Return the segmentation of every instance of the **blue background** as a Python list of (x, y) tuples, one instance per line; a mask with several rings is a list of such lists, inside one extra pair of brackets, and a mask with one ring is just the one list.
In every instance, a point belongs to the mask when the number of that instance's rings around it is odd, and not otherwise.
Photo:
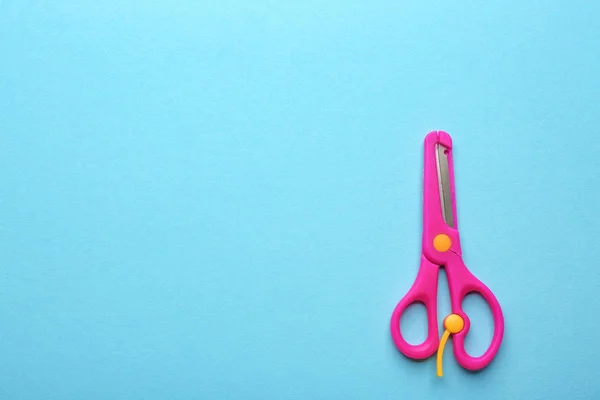
[[(598, 376), (600, 322), (598, 216), (600, 170), (598, 133), (600, 5), (592, 1), (294, 1), (34, 1), (0, 0), (0, 398), (5, 399), (436, 399), (591, 399), (600, 396)], [(458, 367), (448, 347), (443, 380), (435, 377), (434, 359), (418, 363), (403, 357), (394, 347), (387, 328), (391, 311), (415, 278), (420, 254), (422, 139), (433, 129), (445, 129), (454, 137), (458, 208), (465, 261), (475, 275), (490, 286), (502, 304), (506, 319), (506, 338), (496, 360), (481, 373), (469, 373)], [(466, 348), (473, 354), (482, 354), (493, 331), (487, 306), (477, 297), (465, 300), (474, 325)], [(403, 319), (404, 331), (413, 343), (424, 336), (425, 322), (417, 308)], [(449, 311), (445, 278), (441, 277), (440, 320)]]

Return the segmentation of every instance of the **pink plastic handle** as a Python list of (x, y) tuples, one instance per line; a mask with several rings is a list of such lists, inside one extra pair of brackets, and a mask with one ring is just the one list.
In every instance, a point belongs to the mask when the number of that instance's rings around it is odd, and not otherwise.
[[(468, 270), (459, 255), (448, 259), (446, 266), (446, 270), (449, 287), (452, 312), (461, 316), (464, 320), (465, 324), (462, 331), (452, 336), (455, 357), (460, 365), (469, 370), (478, 370), (487, 366), (493, 359), (498, 351), (502, 341), (504, 332), (504, 320), (503, 313), (498, 301), (490, 289), (478, 279)], [(471, 356), (465, 351), (464, 342), (470, 328), (470, 320), (463, 310), (462, 303), (465, 297), (471, 293), (476, 293), (480, 294), (490, 307), (494, 322), (494, 332), (490, 346), (483, 355), (476, 357)]]
[[(439, 336), (437, 316), (437, 296), (438, 274), (439, 266), (430, 262), (426, 257), (422, 255), (420, 267), (416, 279), (408, 293), (402, 298), (393, 311), (390, 324), (391, 335), (396, 346), (405, 356), (415, 359), (424, 359), (433, 355), (437, 350), (439, 342)], [(416, 345), (412, 345), (407, 342), (402, 335), (400, 327), (400, 320), (402, 315), (407, 308), (414, 303), (421, 303), (426, 307), (428, 331), (426, 339), (423, 343)]]

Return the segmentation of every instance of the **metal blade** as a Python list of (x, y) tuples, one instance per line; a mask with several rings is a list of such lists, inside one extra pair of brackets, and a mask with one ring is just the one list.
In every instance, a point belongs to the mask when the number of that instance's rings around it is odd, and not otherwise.
[(437, 173), (441, 206), (443, 218), (448, 226), (454, 228), (454, 221), (452, 199), (450, 187), (448, 160), (448, 152), (451, 150), (440, 144), (436, 144), (436, 155)]

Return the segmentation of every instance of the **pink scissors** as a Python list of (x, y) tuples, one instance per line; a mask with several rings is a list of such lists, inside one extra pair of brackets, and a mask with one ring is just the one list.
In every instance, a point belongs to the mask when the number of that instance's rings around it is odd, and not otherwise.
[[(504, 320), (501, 308), (496, 298), (489, 288), (479, 280), (468, 270), (463, 261), (457, 225), (452, 147), (452, 138), (444, 131), (432, 131), (426, 136), (424, 144), (423, 221), (421, 264), (415, 282), (393, 311), (390, 325), (392, 338), (397, 348), (406, 356), (413, 359), (424, 359), (430, 357), (437, 351), (437, 375), (442, 377), (442, 356), (445, 344), (451, 334), (453, 334), (455, 357), (460, 365), (469, 370), (478, 370), (487, 366), (498, 352), (504, 333)], [(490, 306), (494, 322), (494, 334), (489, 348), (480, 357), (472, 357), (465, 351), (464, 342), (470, 327), (470, 320), (461, 307), (465, 296), (470, 293), (479, 293)], [(426, 307), (428, 331), (425, 341), (418, 345), (411, 345), (403, 338), (400, 328), (400, 317), (407, 307), (415, 303), (422, 303)], [(444, 319), (445, 332), (440, 340), (438, 330), (437, 307), (438, 269), (444, 266), (448, 281), (452, 313)]]

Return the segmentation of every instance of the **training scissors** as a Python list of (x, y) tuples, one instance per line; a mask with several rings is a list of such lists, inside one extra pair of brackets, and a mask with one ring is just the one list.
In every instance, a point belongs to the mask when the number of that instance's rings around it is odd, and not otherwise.
[[(471, 273), (463, 262), (457, 223), (452, 146), (452, 138), (444, 131), (432, 131), (425, 137), (424, 146), (423, 219), (421, 264), (415, 282), (393, 311), (390, 325), (392, 338), (397, 348), (406, 356), (413, 359), (421, 359), (430, 358), (437, 350), (437, 375), (442, 376), (442, 355), (447, 340), (452, 333), (455, 358), (462, 367), (469, 370), (478, 370), (487, 366), (498, 352), (504, 333), (504, 319), (500, 305), (491, 290)], [(478, 293), (489, 304), (494, 322), (494, 333), (489, 348), (480, 357), (473, 357), (466, 353), (464, 345), (465, 338), (470, 328), (470, 320), (461, 307), (465, 296), (470, 293)], [(421, 303), (426, 307), (428, 331), (425, 341), (418, 345), (411, 345), (403, 338), (400, 328), (400, 319), (403, 312), (413, 303)], [(443, 266), (446, 272), (449, 288), (452, 313), (444, 319), (445, 332), (439, 340), (437, 309), (438, 271)]]

